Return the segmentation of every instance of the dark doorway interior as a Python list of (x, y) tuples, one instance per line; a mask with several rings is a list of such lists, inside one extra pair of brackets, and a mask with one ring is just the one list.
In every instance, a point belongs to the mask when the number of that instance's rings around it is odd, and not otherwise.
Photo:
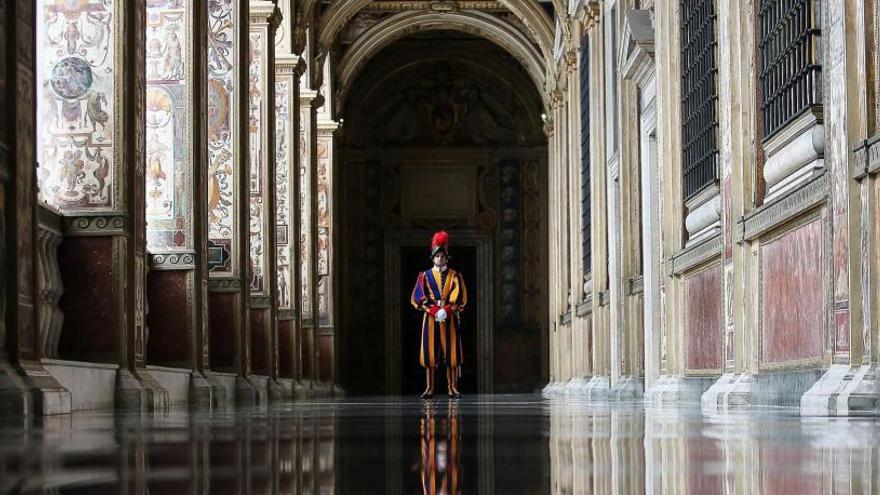
[[(404, 289), (401, 319), (401, 331), (402, 375), (401, 393), (406, 394), (416, 394), (425, 389), (425, 373), (419, 362), (419, 341), (421, 333), (422, 314), (410, 306), (410, 296), (419, 272), (431, 268), (428, 247), (401, 247), (401, 285)], [(476, 268), (476, 248), (471, 246), (450, 246), (451, 258), (450, 267), (462, 273), (468, 290), (468, 308), (462, 314), (462, 345), (464, 358), (459, 388), (464, 393), (477, 393), (477, 362), (476, 358), (477, 344), (476, 332), (478, 311), (484, 311), (490, 308), (480, 308), (476, 296), (477, 279)], [(438, 393), (444, 393), (446, 389), (445, 370), (438, 368), (435, 386)]]

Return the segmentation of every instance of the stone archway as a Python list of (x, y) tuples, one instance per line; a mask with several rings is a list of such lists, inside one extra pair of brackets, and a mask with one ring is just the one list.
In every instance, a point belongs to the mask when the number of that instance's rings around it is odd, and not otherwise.
[[(338, 110), (345, 123), (339, 142), (340, 222), (340, 380), (350, 393), (415, 392), (401, 389), (402, 341), (401, 314), (408, 304), (410, 287), (403, 287), (400, 259), (406, 249), (427, 248), (432, 230), (444, 228), (453, 234), (452, 248), (475, 249), (478, 268), (468, 278), (470, 292), (480, 295), (479, 317), (472, 325), (478, 334), (465, 355), (470, 357), (476, 392), (532, 391), (543, 380), (540, 355), (546, 324), (546, 248), (540, 240), (546, 238), (546, 139), (541, 126), (542, 101), (528, 72), (503, 49), (484, 39), (454, 31), (420, 33), (395, 42), (376, 54), (360, 74), (345, 105)], [(424, 184), (446, 184), (447, 194), (422, 194)]]

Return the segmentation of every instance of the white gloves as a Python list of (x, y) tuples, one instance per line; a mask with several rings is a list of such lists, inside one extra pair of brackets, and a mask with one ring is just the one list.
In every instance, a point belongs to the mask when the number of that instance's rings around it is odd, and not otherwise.
[(447, 318), (447, 314), (445, 310), (441, 308), (435, 315), (435, 320), (440, 323), (444, 322)]

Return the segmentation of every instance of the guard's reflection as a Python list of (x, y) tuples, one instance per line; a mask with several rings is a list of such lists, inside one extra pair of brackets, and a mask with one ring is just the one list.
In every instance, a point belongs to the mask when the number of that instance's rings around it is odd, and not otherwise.
[(444, 414), (438, 418), (438, 405), (432, 401), (427, 401), (424, 406), (424, 411), (420, 423), (420, 450), (421, 460), (419, 469), (423, 494), (438, 495), (461, 494), (461, 468), (459, 450), (461, 445), (460, 416), (457, 401), (449, 401), (444, 408), (442, 402), (439, 406)]

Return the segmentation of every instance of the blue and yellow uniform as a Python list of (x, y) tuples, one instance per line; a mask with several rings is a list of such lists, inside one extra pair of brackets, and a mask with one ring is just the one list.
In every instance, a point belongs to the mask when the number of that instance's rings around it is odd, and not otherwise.
[[(463, 277), (460, 272), (447, 268), (444, 272), (435, 267), (419, 274), (411, 296), (411, 305), (424, 313), (421, 330), (420, 363), (425, 368), (435, 368), (438, 364), (441, 356), (448, 367), (457, 368), (463, 362), (460, 315), (467, 303), (467, 292)], [(444, 308), (448, 316), (444, 322), (436, 322), (434, 315), (440, 308)]]

